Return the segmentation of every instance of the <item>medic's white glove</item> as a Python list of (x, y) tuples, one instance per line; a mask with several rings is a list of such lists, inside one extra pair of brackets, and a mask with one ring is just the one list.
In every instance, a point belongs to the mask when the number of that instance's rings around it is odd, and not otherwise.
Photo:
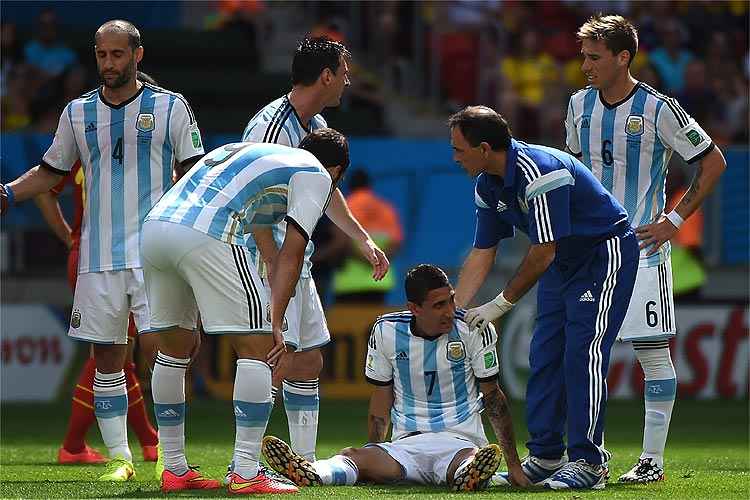
[(491, 301), (481, 306), (467, 310), (464, 318), (471, 330), (477, 329), (481, 332), (492, 321), (501, 317), (513, 308), (514, 304), (508, 301), (502, 292)]

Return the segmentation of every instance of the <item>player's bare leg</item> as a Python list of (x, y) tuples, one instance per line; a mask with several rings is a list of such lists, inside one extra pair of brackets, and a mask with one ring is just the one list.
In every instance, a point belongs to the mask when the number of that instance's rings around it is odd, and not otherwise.
[(195, 339), (192, 331), (180, 328), (159, 332), (159, 347), (154, 366), (152, 380), (152, 392), (159, 431), (159, 439), (162, 450), (164, 470), (161, 475), (161, 487), (163, 492), (191, 489), (212, 489), (221, 486), (218, 481), (205, 478), (193, 468), (188, 466), (185, 451), (184, 419), (185, 415), (185, 376), (195, 344)]
[(376, 446), (372, 446), (361, 448), (346, 448), (340, 451), (340, 455), (351, 459), (357, 467), (360, 481), (371, 482), (382, 484), (392, 483), (403, 479), (403, 471), (401, 465), (395, 460), (384, 450)]
[(323, 357), (319, 347), (312, 350), (292, 353), (291, 362), (286, 364), (287, 368), (284, 372), (274, 373), (274, 386), (277, 390), (281, 387), (288, 421), (291, 446), (294, 451), (311, 462), (315, 461), (316, 442), (319, 418), (319, 377), (323, 367)]
[(352, 485), (359, 481), (366, 481), (382, 484), (394, 483), (404, 478), (401, 466), (384, 450), (375, 446), (363, 448), (345, 448), (336, 455), (328, 459), (318, 460), (313, 463), (293, 451), (290, 446), (283, 441), (273, 436), (266, 436), (263, 441), (263, 454), (272, 468), (292, 481), (299, 486), (334, 485)]

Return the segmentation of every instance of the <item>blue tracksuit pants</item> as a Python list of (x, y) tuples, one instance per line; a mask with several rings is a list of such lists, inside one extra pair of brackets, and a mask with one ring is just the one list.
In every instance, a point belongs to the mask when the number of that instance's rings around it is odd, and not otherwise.
[(570, 461), (582, 459), (591, 464), (607, 463), (610, 456), (603, 444), (604, 422), (607, 397), (606, 379), (611, 348), (626, 314), (635, 281), (639, 258), (638, 243), (631, 229), (622, 234), (577, 249), (573, 257), (556, 259), (540, 280), (538, 290), (538, 314), (530, 348), (530, 376), (527, 387), (527, 421), (531, 438), (527, 444), (530, 454), (538, 458), (559, 459), (565, 451), (564, 435), (567, 429), (567, 450)]

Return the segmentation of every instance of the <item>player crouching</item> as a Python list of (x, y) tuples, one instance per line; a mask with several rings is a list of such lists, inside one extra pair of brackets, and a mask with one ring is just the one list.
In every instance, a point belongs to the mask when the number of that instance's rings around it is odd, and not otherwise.
[[(454, 491), (473, 491), (485, 488), (499, 466), (504, 452), (513, 485), (528, 486), (518, 458), (507, 401), (498, 384), (497, 336), (491, 324), (482, 331), (471, 331), (463, 319), (463, 311), (456, 311), (453, 288), (444, 272), (434, 265), (419, 265), (407, 274), (405, 285), (409, 311), (383, 315), (376, 320), (369, 340), (365, 374), (368, 381), (376, 386), (370, 401), (368, 424), (368, 444), (361, 448), (346, 448), (332, 458), (310, 462), (295, 453), (286, 443), (272, 436), (265, 437), (261, 448), (270, 466), (300, 486), (327, 485), (353, 485), (359, 481), (383, 484), (402, 482), (449, 486)], [(503, 446), (488, 444), (480, 414), (483, 408)], [(392, 415), (392, 441), (384, 442)]]

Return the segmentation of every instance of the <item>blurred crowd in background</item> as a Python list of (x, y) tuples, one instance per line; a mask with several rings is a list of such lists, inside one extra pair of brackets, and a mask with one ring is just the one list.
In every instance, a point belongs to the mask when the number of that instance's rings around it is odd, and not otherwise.
[[(352, 50), (351, 82), (340, 107), (323, 111), (328, 123), (351, 137), (445, 138), (445, 117), (468, 104), (482, 103), (495, 108), (508, 118), (516, 137), (559, 147), (564, 145), (563, 122), (570, 94), (586, 85), (576, 35), (577, 28), (594, 13), (619, 13), (631, 19), (639, 30), (640, 46), (631, 70), (636, 78), (677, 99), (720, 146), (748, 144), (748, 87), (750, 66), (747, 22), (750, 5), (747, 1), (678, 1), (648, 2), (473, 0), (448, 1), (266, 2), (259, 0), (132, 3), (126, 10), (142, 22), (141, 31), (145, 54), (140, 68), (153, 76), (162, 85), (185, 94), (196, 112), (207, 147), (235, 141), (256, 109), (290, 89), (290, 62), (295, 46), (304, 35), (326, 36), (344, 43)], [(33, 135), (54, 133), (63, 105), (99, 84), (93, 50), (93, 28), (105, 19), (86, 19), (87, 12), (110, 12), (106, 2), (83, 12), (76, 4), (49, 3), (49, 8), (14, 2), (5, 5), (0, 37), (0, 132), (31, 132), (23, 142), (29, 161), (36, 161), (40, 146)], [(386, 289), (351, 290), (348, 284), (363, 273), (356, 262), (346, 258), (347, 242), (336, 228), (324, 220), (316, 234), (318, 281), (330, 300), (350, 295), (375, 297), (381, 303)], [(360, 177), (353, 176), (347, 190), (350, 199), (364, 200), (361, 217), (376, 213), (371, 219), (393, 258), (407, 244), (415, 229), (392, 209), (386, 209)], [(684, 229), (681, 243), (700, 263), (704, 231), (702, 211)], [(679, 199), (693, 174), (674, 158), (667, 184), (669, 199)], [(32, 165), (9, 164), (6, 152), (3, 177), (13, 178)], [(719, 227), (717, 216), (707, 217), (708, 226)], [(399, 280), (389, 279), (388, 290)]]
[[(558, 1), (536, 2), (488, 0), (425, 2), (388, 1), (380, 2), (310, 2), (296, 6), (301, 13), (292, 20), (282, 18), (277, 2), (226, 0), (212, 3), (185, 3), (183, 29), (240, 34), (243, 58), (236, 63), (256, 73), (269, 72), (266, 49), (287, 32), (293, 37), (308, 33), (328, 36), (348, 44), (354, 53), (353, 84), (345, 105), (371, 118), (359, 135), (410, 135), (391, 122), (389, 106), (416, 107), (420, 111), (440, 115), (467, 104), (482, 102), (503, 111), (522, 138), (559, 144), (562, 139), (562, 122), (569, 94), (585, 85), (575, 31), (593, 12), (619, 13), (631, 18), (639, 30), (640, 48), (632, 68), (635, 77), (678, 99), (686, 110), (697, 119), (719, 144), (748, 142), (748, 79), (749, 73), (747, 16), (750, 5), (745, 1), (609, 2)], [(26, 130), (53, 132), (63, 104), (97, 84), (92, 54), (74, 50), (66, 39), (66, 31), (59, 20), (54, 7), (41, 12), (34, 27), (23, 36), (12, 22), (2, 23), (2, 131)], [(191, 95), (187, 81), (185, 92), (200, 114), (202, 103)], [(148, 63), (149, 32), (144, 32)], [(200, 73), (200, 60), (193, 69)]]

